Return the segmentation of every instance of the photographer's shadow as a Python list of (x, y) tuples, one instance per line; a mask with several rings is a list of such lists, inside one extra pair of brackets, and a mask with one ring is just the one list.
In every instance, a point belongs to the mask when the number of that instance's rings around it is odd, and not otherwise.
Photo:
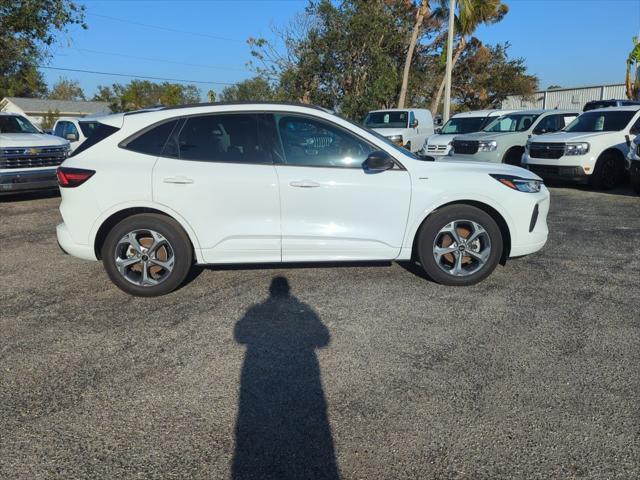
[(261, 303), (251, 307), (236, 325), (234, 333), (236, 341), (247, 346), (242, 370), (232, 474), (232, 479), (339, 479), (332, 436), (327, 414), (327, 407), (322, 385), (319, 364), (314, 350), (328, 345), (330, 338), (329, 332), (313, 309), (291, 294), (287, 278), (277, 277), (272, 280), (269, 297)]

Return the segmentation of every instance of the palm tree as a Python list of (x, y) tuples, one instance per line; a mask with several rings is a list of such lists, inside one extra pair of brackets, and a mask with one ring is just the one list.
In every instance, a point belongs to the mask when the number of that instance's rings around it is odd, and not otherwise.
[[(626, 76), (625, 81), (627, 97), (631, 100), (635, 100), (640, 99), (640, 40), (637, 36), (632, 39), (634, 46), (628, 57), (627, 62)], [(633, 75), (632, 71), (635, 63), (636, 71), (635, 80), (632, 79)]]
[[(499, 0), (458, 0), (458, 13), (454, 19), (454, 24), (455, 32), (459, 39), (453, 54), (452, 65), (452, 69), (456, 65), (468, 42), (468, 39), (481, 24), (491, 24), (499, 22), (508, 13), (509, 8)], [(433, 11), (432, 16), (437, 19), (444, 20), (448, 19), (449, 11), (449, 0), (439, 0), (439, 6)], [(434, 115), (437, 111), (440, 103), (445, 85), (445, 78), (444, 74), (436, 96), (433, 100), (431, 106), (431, 110)]]
[(421, 3), (416, 12), (416, 18), (410, 39), (408, 50), (405, 60), (401, 87), (398, 104), (398, 108), (404, 108), (408, 84), (410, 69), (417, 40), (425, 18), (429, 10), (429, 0), (421, 0)]

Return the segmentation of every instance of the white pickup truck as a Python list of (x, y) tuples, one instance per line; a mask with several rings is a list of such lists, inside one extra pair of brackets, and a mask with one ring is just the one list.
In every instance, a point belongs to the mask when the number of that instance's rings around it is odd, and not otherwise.
[(58, 188), (56, 174), (56, 169), (68, 155), (70, 150), (69, 141), (52, 135), (44, 134), (23, 116), (10, 113), (0, 113), (0, 195), (27, 191)]

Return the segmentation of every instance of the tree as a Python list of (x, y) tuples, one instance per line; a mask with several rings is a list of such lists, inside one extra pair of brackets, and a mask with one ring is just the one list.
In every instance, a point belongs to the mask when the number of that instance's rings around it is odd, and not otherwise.
[[(640, 41), (638, 37), (633, 37), (633, 47), (627, 59), (626, 77), (625, 78), (626, 94), (629, 99), (632, 100), (640, 99)], [(634, 66), (636, 71), (635, 80), (632, 79), (633, 74), (632, 73)]]
[(222, 91), (220, 97), (220, 101), (271, 101), (276, 99), (276, 93), (267, 80), (258, 76), (253, 78), (243, 81), (231, 86), (225, 87)]
[(421, 3), (416, 12), (416, 20), (412, 32), (407, 53), (405, 59), (403, 74), (398, 104), (398, 108), (404, 108), (406, 98), (410, 69), (413, 59), (414, 50), (421, 30), (429, 9), (429, 0), (421, 0)]
[(51, 130), (56, 121), (60, 117), (60, 113), (58, 109), (53, 112), (50, 108), (43, 117), (43, 119), (40, 125), (43, 130)]
[(548, 86), (547, 89), (548, 90), (552, 90), (561, 89), (562, 87), (563, 86), (553, 84), (553, 85)]
[(41, 75), (37, 70), (37, 65), (49, 56), (48, 47), (54, 42), (57, 33), (66, 31), (68, 25), (79, 24), (84, 28), (84, 7), (78, 6), (73, 0), (25, 0), (21, 1), (11, 0), (0, 0), (0, 98), (4, 96), (43, 96), (47, 91)]
[(121, 112), (147, 108), (159, 105), (168, 106), (200, 102), (200, 91), (195, 85), (186, 85), (168, 82), (156, 83), (146, 80), (134, 80), (125, 85), (116, 83), (111, 86), (98, 86), (98, 92), (93, 96), (93, 101), (103, 101), (108, 102), (113, 112)]
[(509, 95), (515, 95), (530, 96), (538, 89), (538, 80), (536, 76), (526, 74), (526, 66), (522, 58), (509, 59), (508, 55), (509, 43), (499, 44), (495, 46), (486, 46), (476, 39), (472, 39), (461, 53), (461, 57), (452, 82), (452, 97), (459, 110), (473, 110), (489, 108), (499, 108), (502, 101)]
[[(480, 24), (490, 24), (499, 22), (508, 12), (508, 6), (502, 3), (501, 0), (458, 0), (458, 13), (453, 12), (455, 35), (459, 38), (458, 43), (453, 53), (452, 64), (452, 69), (456, 65), (469, 39)], [(448, 19), (449, 14), (449, 0), (440, 0), (440, 6), (434, 10), (433, 16), (443, 20)], [(446, 80), (444, 74), (437, 92), (431, 103), (431, 110), (434, 115), (439, 107), (444, 89)]]
[(78, 81), (69, 79), (62, 77), (52, 88), (49, 93), (47, 98), (59, 100), (77, 100), (82, 101), (87, 99)]

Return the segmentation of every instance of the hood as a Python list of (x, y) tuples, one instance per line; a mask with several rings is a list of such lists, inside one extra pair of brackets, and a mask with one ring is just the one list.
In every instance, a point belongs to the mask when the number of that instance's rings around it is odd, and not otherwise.
[(607, 132), (558, 132), (540, 135), (532, 137), (530, 141), (533, 143), (545, 142), (554, 143), (579, 142), (587, 142), (599, 137), (607, 137), (607, 136), (623, 138), (622, 132), (616, 131), (611, 131)]
[(539, 176), (528, 170), (520, 167), (504, 164), (482, 161), (478, 161), (458, 160), (459, 157), (446, 157), (435, 162), (424, 162), (416, 161), (411, 164), (411, 171), (421, 175), (424, 169), (425, 176), (435, 166), (443, 171), (447, 171), (463, 175), (476, 174), (500, 174), (516, 176), (527, 179), (542, 180)]
[(516, 134), (526, 134), (526, 132), (487, 132), (481, 131), (473, 133), (468, 134), (456, 135), (453, 137), (458, 140), (475, 140), (473, 141), (486, 140), (488, 141), (493, 140), (498, 140), (499, 138)]
[(45, 134), (23, 133), (0, 133), (0, 147), (32, 147), (55, 146), (61, 146), (70, 144), (68, 140), (56, 136)]
[(402, 135), (407, 133), (407, 129), (405, 128), (373, 128), (372, 130), (376, 132), (385, 137), (395, 136), (396, 135)]
[(435, 134), (428, 137), (428, 143), (432, 145), (447, 145), (457, 136), (462, 136), (457, 134)]

